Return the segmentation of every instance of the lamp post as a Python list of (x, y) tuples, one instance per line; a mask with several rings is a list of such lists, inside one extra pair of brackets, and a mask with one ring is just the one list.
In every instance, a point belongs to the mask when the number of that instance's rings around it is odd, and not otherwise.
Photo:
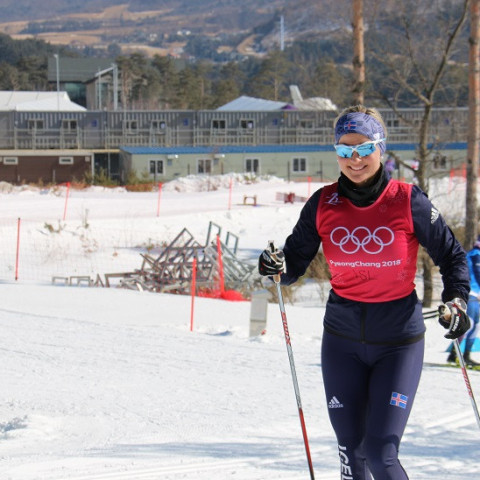
[(59, 101), (60, 85), (59, 66), (59, 56), (58, 54), (54, 54), (54, 55), (56, 62), (56, 77), (57, 97), (57, 111), (59, 111)]

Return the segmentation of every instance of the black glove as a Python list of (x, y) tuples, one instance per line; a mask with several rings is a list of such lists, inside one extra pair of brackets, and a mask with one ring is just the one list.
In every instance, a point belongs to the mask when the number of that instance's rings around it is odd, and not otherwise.
[(277, 249), (272, 252), (270, 249), (265, 249), (262, 253), (259, 258), (258, 266), (258, 270), (261, 276), (272, 276), (279, 275), (285, 271), (285, 259), (283, 251)]
[(455, 298), (444, 305), (440, 305), (438, 308), (439, 316), (439, 322), (444, 328), (448, 330), (447, 334), (443, 335), (448, 339), (456, 339), (462, 336), (470, 329), (471, 325), (470, 319), (466, 313), (466, 306), (465, 301), (459, 298)]

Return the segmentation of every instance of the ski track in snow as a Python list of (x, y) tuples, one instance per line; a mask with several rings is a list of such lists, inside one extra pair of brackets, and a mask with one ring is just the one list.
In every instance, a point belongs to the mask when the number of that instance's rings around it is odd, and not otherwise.
[[(71, 477), (71, 480), (81, 480), (140, 479), (154, 480), (159, 478), (166, 479), (195, 478), (191, 474), (195, 475), (208, 473), (214, 478), (242, 478), (259, 475), (255, 478), (278, 478), (284, 480), (297, 480), (305, 478), (305, 473), (299, 473), (285, 474), (275, 470), (275, 463), (282, 467), (289, 464), (296, 468), (303, 459), (296, 455), (284, 455), (280, 458), (269, 459), (254, 457), (239, 459), (232, 459), (210, 462), (189, 463), (180, 465), (175, 464), (121, 472), (75, 476)], [(314, 478), (328, 480), (333, 478), (331, 473), (323, 474), (317, 472)], [(320, 455), (325, 452), (318, 450), (314, 452)]]

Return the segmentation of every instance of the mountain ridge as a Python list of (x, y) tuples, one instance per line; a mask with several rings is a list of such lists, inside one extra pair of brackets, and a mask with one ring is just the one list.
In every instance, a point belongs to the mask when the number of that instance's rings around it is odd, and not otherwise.
[[(127, 0), (119, 5), (113, 0), (90, 0), (80, 1), (45, 0), (41, 4), (26, 0), (0, 0), (0, 7), (5, 13), (0, 27), (0, 31), (16, 39), (37, 38), (52, 44), (69, 45), (76, 48), (115, 44), (121, 45), (123, 49), (141, 47), (154, 53), (161, 53), (162, 49), (167, 53), (174, 53), (176, 46), (172, 41), (172, 37), (197, 35), (219, 40), (226, 50), (233, 49), (253, 35), (258, 38), (247, 43), (257, 43), (256, 50), (267, 49), (275, 43), (280, 44), (280, 16), (284, 17), (285, 42), (291, 42), (303, 36), (314, 36), (349, 25), (349, 9), (340, 7), (348, 4), (347, 0), (316, 2), (312, 0), (300, 0), (293, 6), (290, 0), (245, 0), (240, 4), (235, 0), (204, 0), (200, 3), (186, 0)], [(176, 38), (180, 47), (185, 38)], [(46, 18), (44, 12), (55, 12)]]

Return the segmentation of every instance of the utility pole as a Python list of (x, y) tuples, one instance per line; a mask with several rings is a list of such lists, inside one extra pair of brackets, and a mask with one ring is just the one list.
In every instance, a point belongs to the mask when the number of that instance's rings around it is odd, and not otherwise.
[(280, 51), (284, 52), (284, 17), (283, 14), (280, 18)]
[(60, 109), (59, 105), (60, 103), (60, 97), (59, 99), (60, 91), (60, 81), (59, 62), (59, 56), (58, 54), (54, 54), (54, 55), (56, 62), (56, 78), (57, 98), (57, 111), (61, 110)]

